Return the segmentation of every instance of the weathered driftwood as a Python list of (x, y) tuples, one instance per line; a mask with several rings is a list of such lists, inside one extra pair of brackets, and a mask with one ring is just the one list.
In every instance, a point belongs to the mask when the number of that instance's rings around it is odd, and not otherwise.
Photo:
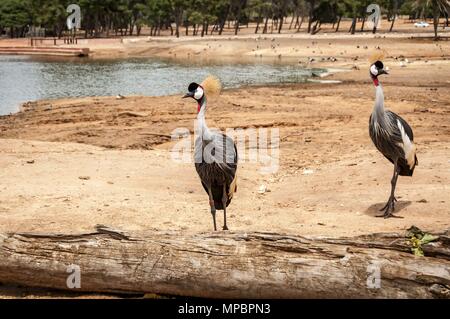
[[(191, 234), (176, 232), (153, 232), (137, 237), (99, 225), (95, 232), (75, 235), (23, 234), (0, 235), (0, 283), (67, 290), (68, 267), (72, 264), (80, 266), (81, 282), (81, 291), (98, 292), (147, 293), (223, 298), (306, 298), (310, 297), (327, 298), (386, 298), (449, 298), (450, 276), (450, 231), (441, 234), (438, 240), (423, 247), (426, 257), (417, 257), (411, 254), (407, 239), (403, 235), (379, 234), (349, 238), (310, 238), (269, 233), (236, 233), (230, 232)], [(381, 288), (376, 287), (377, 266), (380, 270)]]

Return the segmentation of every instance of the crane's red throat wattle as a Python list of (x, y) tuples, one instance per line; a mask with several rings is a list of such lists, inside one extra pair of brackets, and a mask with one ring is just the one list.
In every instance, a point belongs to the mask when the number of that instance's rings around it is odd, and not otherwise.
[(379, 81), (377, 77), (374, 77), (373, 80), (373, 82), (375, 86), (379, 86)]

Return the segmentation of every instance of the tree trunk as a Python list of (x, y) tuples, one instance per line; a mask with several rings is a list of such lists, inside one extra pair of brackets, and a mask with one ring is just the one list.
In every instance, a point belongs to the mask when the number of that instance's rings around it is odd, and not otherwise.
[(320, 20), (317, 20), (311, 31), (312, 36), (313, 35), (317, 34), (320, 30)]
[(294, 23), (295, 22), (293, 21), (298, 21), (298, 17), (297, 16), (297, 20), (295, 20), (295, 19), (296, 15), (294, 13), (293, 15), (289, 26), (289, 30), (291, 30), (293, 26)]
[(259, 232), (236, 233), (232, 232), (192, 233), (169, 231), (148, 232), (139, 236), (129, 234), (98, 225), (95, 232), (68, 235), (19, 233), (11, 234), (0, 234), (0, 283), (54, 289), (91, 292), (147, 293), (216, 298), (450, 298), (450, 230), (440, 234), (435, 242), (421, 246), (426, 257), (417, 257), (411, 254), (411, 244), (407, 237), (394, 234), (375, 234), (348, 238), (305, 237)]
[(298, 27), (299, 23), (300, 15), (298, 14), (296, 18), (296, 19), (294, 27), (296, 29)]
[(357, 19), (356, 16), (354, 16), (352, 22), (350, 29), (350, 33), (353, 34), (355, 34), (356, 26)]
[(300, 22), (298, 26), (297, 32), (300, 32), (304, 19), (304, 17), (302, 14)]
[(180, 19), (181, 21), (180, 16), (181, 16), (180, 11), (182, 10), (177, 9), (175, 16), (175, 35), (178, 39), (180, 35), (179, 26), (180, 28)]
[(284, 21), (284, 17), (282, 15), (279, 20), (278, 32), (280, 35), (283, 25)]
[(396, 19), (398, 8), (398, 1), (396, 0), (394, 0), (393, 13), (392, 21), (391, 24), (389, 32), (392, 32), (393, 30), (393, 29)]
[(311, 0), (311, 5), (309, 14), (308, 29), (308, 33), (312, 32), (311, 31), (311, 28), (313, 20), (313, 16), (315, 3), (315, 0), (313, 0), (312, 2)]
[(229, 4), (227, 9), (226, 12), (225, 16), (224, 16), (220, 26), (219, 33), (217, 34), (222, 35), (223, 30), (229, 15), (231, 11), (231, 5)]
[(336, 28), (335, 32), (338, 32), (339, 30), (342, 17), (343, 16), (339, 16), (339, 17)]
[(267, 30), (269, 17), (268, 14), (266, 17), (264, 26), (263, 31), (262, 33), (265, 34), (267, 33)]
[(133, 22), (130, 22), (129, 31), (129, 35), (132, 36), (133, 36), (134, 29), (134, 25)]
[(255, 30), (255, 34), (257, 34), (259, 30), (260, 23), (262, 18), (262, 13), (260, 10), (258, 14), (257, 22)]
[(205, 29), (206, 23), (205, 20), (202, 24), (201, 37), (204, 37), (205, 33)]
[(438, 40), (438, 27), (440, 12), (438, 5), (436, 0), (432, 0), (433, 5), (433, 21), (435, 37), (435, 38), (433, 39)]
[(243, 5), (241, 0), (239, 3), (237, 14), (236, 17), (235, 27), (235, 31), (234, 34), (237, 35), (239, 30), (239, 29), (241, 14), (242, 7)]

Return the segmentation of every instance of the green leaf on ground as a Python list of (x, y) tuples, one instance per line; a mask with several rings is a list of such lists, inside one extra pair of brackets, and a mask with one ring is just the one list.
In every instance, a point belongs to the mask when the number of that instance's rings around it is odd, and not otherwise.
[(414, 255), (417, 256), (424, 256), (422, 245), (424, 245), (437, 240), (439, 239), (439, 236), (435, 236), (431, 234), (427, 233), (426, 233), (415, 226), (411, 226), (407, 231), (407, 233), (406, 237), (409, 238), (408, 244), (411, 246), (411, 250)]

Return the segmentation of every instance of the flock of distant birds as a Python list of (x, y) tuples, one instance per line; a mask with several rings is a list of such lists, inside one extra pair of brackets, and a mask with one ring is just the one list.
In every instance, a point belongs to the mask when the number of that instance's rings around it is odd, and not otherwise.
[[(226, 215), (226, 211), (237, 189), (236, 176), (238, 161), (238, 155), (236, 146), (231, 138), (222, 133), (210, 130), (206, 123), (205, 116), (207, 105), (207, 96), (216, 95), (220, 92), (221, 87), (220, 80), (210, 75), (201, 84), (191, 83), (188, 88), (188, 92), (183, 98), (193, 98), (198, 104), (198, 132), (194, 147), (195, 153), (195, 166), (203, 187), (208, 195), (213, 222), (214, 230), (217, 231), (216, 220), (216, 210), (224, 210), (224, 221), (223, 230), (228, 230)], [(393, 215), (396, 199), (395, 192), (398, 176), (412, 176), (416, 165), (418, 164), (414, 142), (413, 131), (406, 121), (392, 111), (385, 110), (383, 90), (379, 80), (380, 75), (389, 74), (381, 61), (377, 59), (370, 67), (370, 76), (375, 86), (376, 94), (375, 104), (369, 122), (369, 134), (377, 149), (394, 165), (394, 169), (391, 184), (391, 192), (387, 204), (380, 210), (384, 213), (376, 217), (399, 217)]]

